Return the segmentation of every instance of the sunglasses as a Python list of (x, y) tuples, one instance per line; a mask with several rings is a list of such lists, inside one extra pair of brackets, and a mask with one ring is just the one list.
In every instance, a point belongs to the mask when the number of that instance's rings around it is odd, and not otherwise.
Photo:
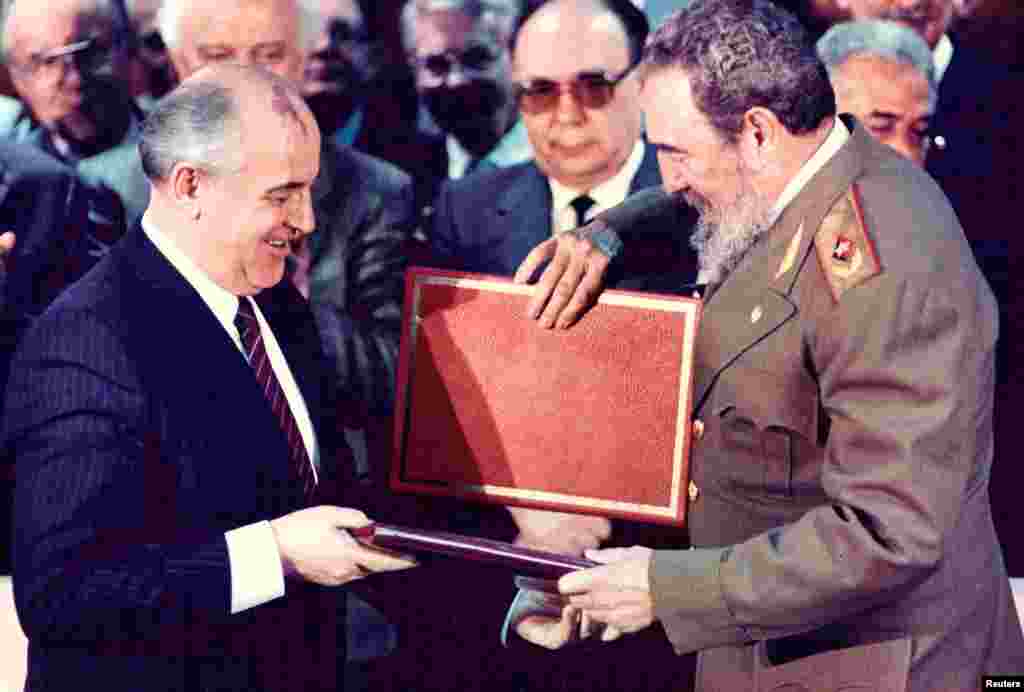
[(514, 89), (520, 109), (527, 114), (539, 114), (556, 109), (563, 89), (568, 90), (584, 108), (595, 110), (607, 106), (614, 98), (616, 86), (626, 78), (634, 67), (632, 65), (617, 75), (610, 75), (604, 72), (581, 72), (568, 82), (561, 82), (545, 79), (537, 79), (516, 83)]

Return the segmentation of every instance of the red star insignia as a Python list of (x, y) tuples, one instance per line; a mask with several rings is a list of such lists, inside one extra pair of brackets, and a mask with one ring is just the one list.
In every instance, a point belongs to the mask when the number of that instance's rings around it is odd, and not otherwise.
[(851, 260), (854, 250), (854, 243), (849, 239), (839, 235), (832, 252), (832, 258), (837, 261), (848, 262)]

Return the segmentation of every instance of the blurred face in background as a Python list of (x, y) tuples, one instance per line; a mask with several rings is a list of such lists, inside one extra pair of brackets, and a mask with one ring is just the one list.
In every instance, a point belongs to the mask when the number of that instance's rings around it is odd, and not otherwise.
[(95, 90), (102, 81), (109, 86), (124, 78), (124, 56), (115, 46), (112, 26), (108, 20), (89, 12), (89, 2), (66, 0), (48, 3), (20, 0), (14, 5), (5, 33), (12, 82), (18, 94), (42, 126), (55, 131), (72, 140), (88, 140), (101, 128), (102, 102), (96, 97)]
[(180, 78), (184, 79), (204, 66), (220, 63), (230, 63), (261, 66), (297, 84), (301, 85), (306, 57), (300, 39), (300, 19), (296, 0), (191, 0), (179, 20), (179, 39), (177, 45), (170, 47), (171, 59)]
[(431, 115), (442, 130), (454, 136), (465, 148), (479, 155), (486, 154), (515, 122), (509, 54), (506, 45), (507, 34), (503, 24), (496, 22), (488, 11), (476, 18), (460, 9), (422, 9), (417, 11), (412, 29), (412, 61), (418, 91)]
[(855, 20), (866, 19), (884, 19), (897, 21), (909, 27), (921, 35), (931, 48), (935, 47), (942, 35), (948, 30), (954, 15), (954, 0), (836, 0), (837, 6)]
[(833, 72), (831, 80), (836, 93), (838, 110), (853, 114), (874, 137), (920, 165), (924, 164), (930, 142), (928, 132), (933, 111), (927, 79), (909, 64), (873, 55), (861, 54), (851, 56)]
[(158, 30), (157, 16), (162, 0), (130, 0), (126, 3), (136, 40), (136, 49), (132, 77), (132, 92), (134, 96), (145, 95), (154, 98), (158, 98), (169, 91), (177, 82), (166, 47)]
[(305, 68), (304, 93), (307, 97), (314, 97), (321, 94), (346, 96), (353, 99), (360, 97), (368, 82), (374, 78), (379, 68), (378, 44), (368, 31), (367, 21), (356, 0), (318, 0), (322, 23)]
[(556, 2), (533, 15), (520, 31), (514, 49), (513, 71), (521, 116), (528, 133), (538, 166), (549, 176), (570, 188), (586, 191), (612, 177), (620, 170), (641, 135), (642, 123), (637, 76), (631, 73), (629, 43), (621, 22), (616, 16), (590, 3), (572, 3)]

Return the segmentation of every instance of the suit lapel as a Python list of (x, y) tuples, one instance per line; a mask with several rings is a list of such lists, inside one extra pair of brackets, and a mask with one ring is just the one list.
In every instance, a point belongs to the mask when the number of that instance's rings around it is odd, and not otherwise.
[[(196, 291), (157, 249), (137, 226), (126, 238), (122, 258), (129, 264), (126, 295), (126, 337), (146, 366), (142, 368), (148, 391), (159, 392), (176, 414), (187, 413), (189, 432), (196, 442), (215, 449), (221, 445), (228, 445), (232, 456), (252, 464), (254, 474), (283, 480), (289, 478), (287, 442), (267, 403), (250, 367), (228, 333)], [(226, 459), (224, 465), (203, 470), (231, 486), (244, 481), (237, 477), (237, 460)]]
[(522, 173), (499, 197), (495, 205), (493, 229), (489, 235), (498, 242), (503, 242), (506, 250), (503, 254), (511, 260), (512, 272), (534, 247), (551, 236), (552, 224), (551, 194), (548, 182), (533, 162), (524, 166)]

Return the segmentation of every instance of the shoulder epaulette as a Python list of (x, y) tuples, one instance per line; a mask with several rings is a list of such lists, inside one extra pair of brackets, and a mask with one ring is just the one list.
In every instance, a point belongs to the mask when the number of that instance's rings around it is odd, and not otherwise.
[(814, 238), (818, 259), (835, 301), (839, 302), (844, 292), (881, 272), (881, 265), (873, 243), (865, 224), (857, 186), (854, 184), (847, 193), (836, 202), (825, 217)]

